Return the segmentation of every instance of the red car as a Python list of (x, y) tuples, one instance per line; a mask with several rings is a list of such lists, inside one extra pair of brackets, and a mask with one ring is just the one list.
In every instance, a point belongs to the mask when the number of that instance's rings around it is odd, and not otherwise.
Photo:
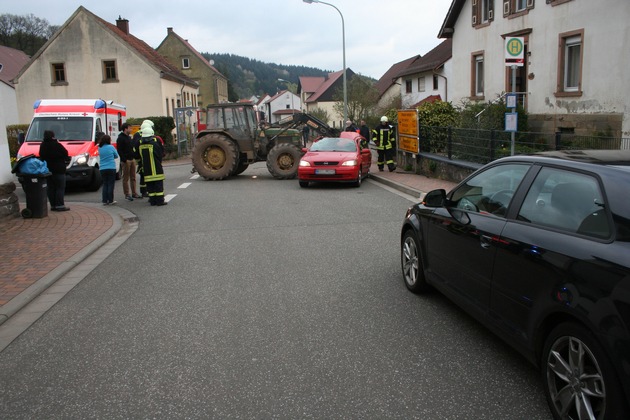
[(342, 132), (339, 137), (332, 138), (328, 137), (323, 138), (313, 144), (310, 149), (302, 149), (306, 152), (299, 162), (298, 173), (299, 185), (304, 188), (308, 186), (310, 181), (329, 182), (347, 182), (356, 187), (360, 186), (363, 179), (368, 176), (371, 164), (371, 153), (366, 139), (357, 133), (353, 132)]

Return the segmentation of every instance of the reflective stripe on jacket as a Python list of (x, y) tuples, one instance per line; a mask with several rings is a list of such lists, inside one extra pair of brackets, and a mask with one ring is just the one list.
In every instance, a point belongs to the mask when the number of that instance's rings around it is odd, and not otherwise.
[(142, 169), (145, 182), (149, 182), (163, 180), (166, 178), (165, 177), (162, 165), (163, 147), (160, 142), (157, 141), (155, 137), (143, 137), (138, 148), (142, 163)]
[(395, 133), (392, 125), (388, 125), (384, 126), (382, 124), (372, 130), (372, 140), (374, 141), (377, 150), (385, 150), (392, 149), (395, 141)]

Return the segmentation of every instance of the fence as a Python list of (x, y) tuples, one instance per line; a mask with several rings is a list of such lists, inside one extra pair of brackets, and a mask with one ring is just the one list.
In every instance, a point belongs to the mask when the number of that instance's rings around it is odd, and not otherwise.
[[(436, 127), (420, 126), (419, 134), (420, 142), (420, 153), (428, 153), (446, 157), (450, 160), (457, 160), (483, 164), (511, 154), (511, 132), (496, 130), (489, 130), (443, 127)], [(515, 137), (515, 154), (527, 154), (544, 151), (553, 150), (582, 149), (630, 149), (630, 138), (622, 138), (587, 136), (578, 136), (573, 134), (559, 133), (516, 132)]]

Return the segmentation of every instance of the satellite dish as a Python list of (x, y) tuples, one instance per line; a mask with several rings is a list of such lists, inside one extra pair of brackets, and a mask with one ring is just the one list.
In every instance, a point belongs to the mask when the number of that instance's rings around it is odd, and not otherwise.
[(209, 64), (212, 65), (216, 64), (215, 63), (214, 60), (210, 59), (212, 60), (209, 60)]

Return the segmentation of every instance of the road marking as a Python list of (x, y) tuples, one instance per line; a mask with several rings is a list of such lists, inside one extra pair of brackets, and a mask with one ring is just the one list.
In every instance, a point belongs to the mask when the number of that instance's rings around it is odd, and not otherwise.
[(182, 189), (186, 188), (192, 184), (190, 183), (185, 183), (181, 184), (178, 188), (178, 189)]
[(196, 174), (190, 177), (192, 178), (189, 179), (198, 179), (200, 177), (199, 174)]
[(164, 198), (165, 202), (169, 202), (178, 195), (176, 194), (166, 194)]

